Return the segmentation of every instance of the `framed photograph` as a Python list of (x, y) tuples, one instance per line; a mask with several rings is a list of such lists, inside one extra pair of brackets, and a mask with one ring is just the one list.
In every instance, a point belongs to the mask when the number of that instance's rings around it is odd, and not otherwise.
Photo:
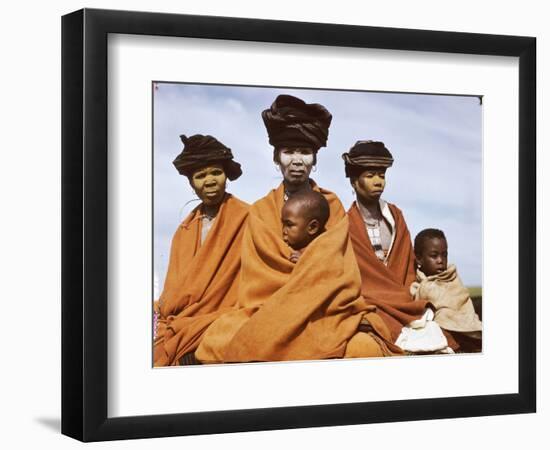
[(83, 441), (92, 441), (535, 412), (536, 395), (535, 288), (536, 169), (535, 38), (248, 19), (85, 9), (62, 17), (62, 174), (63, 178), (62, 433)]

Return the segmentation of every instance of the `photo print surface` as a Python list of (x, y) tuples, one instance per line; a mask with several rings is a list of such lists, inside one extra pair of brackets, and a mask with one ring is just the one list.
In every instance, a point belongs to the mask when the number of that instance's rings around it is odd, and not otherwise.
[(482, 351), (482, 97), (470, 96), (193, 84), (153, 81), (153, 281), (154, 285), (152, 361), (155, 367), (215, 364), (472, 353)]

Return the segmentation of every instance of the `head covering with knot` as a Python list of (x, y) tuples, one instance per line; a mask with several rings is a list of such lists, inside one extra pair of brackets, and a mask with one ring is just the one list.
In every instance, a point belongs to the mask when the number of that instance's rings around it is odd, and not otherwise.
[(309, 147), (317, 150), (321, 147), (325, 147), (327, 142), (329, 127), (331, 123), (332, 116), (326, 108), (319, 104), (308, 104), (296, 97), (289, 95), (279, 95), (270, 107), (262, 112), (262, 117), (269, 136), (269, 143), (276, 148), (287, 147)]
[(392, 166), (394, 160), (392, 155), (382, 142), (369, 140), (364, 141), (357, 141), (348, 153), (341, 154), (345, 162), (345, 169), (346, 177), (355, 176), (369, 167), (387, 168)]
[(224, 145), (215, 138), (209, 135), (203, 135), (198, 134), (188, 137), (182, 134), (180, 137), (184, 145), (182, 152), (176, 158), (173, 163), (180, 174), (189, 177), (197, 170), (202, 168), (208, 165), (217, 163), (222, 165), (226, 175), (229, 180), (235, 180), (242, 174), (241, 165), (233, 160), (233, 155), (230, 149)]

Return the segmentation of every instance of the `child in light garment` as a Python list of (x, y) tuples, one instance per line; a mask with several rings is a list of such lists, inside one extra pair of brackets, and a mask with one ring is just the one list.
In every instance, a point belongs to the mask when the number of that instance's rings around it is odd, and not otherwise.
[(305, 249), (311, 241), (321, 234), (325, 230), (325, 226), (330, 214), (330, 210), (328, 202), (321, 193), (314, 191), (298, 192), (289, 197), (282, 208), (281, 215), (283, 239), (293, 250), (289, 258), (291, 262), (296, 263)]
[(429, 301), (435, 308), (435, 321), (444, 329), (450, 332), (460, 346), (460, 351), (467, 352), (477, 352), (481, 351), (482, 324), (474, 309), (468, 289), (462, 284), (454, 265), (447, 266), (447, 260), (448, 254), (446, 237), (442, 231), (432, 228), (423, 230), (415, 237), (414, 248), (417, 270), (416, 269), (417, 281), (412, 283), (410, 290), (412, 296), (416, 299), (423, 299)]

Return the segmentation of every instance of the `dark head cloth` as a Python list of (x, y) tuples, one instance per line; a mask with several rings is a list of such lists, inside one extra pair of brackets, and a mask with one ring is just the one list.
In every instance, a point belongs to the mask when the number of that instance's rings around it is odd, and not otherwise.
[(364, 141), (357, 141), (348, 153), (341, 154), (345, 162), (345, 169), (346, 177), (355, 176), (364, 169), (368, 167), (380, 167), (387, 168), (392, 166), (394, 160), (392, 155), (382, 142), (369, 140)]
[(217, 163), (222, 164), (226, 175), (229, 180), (235, 180), (242, 174), (241, 165), (233, 160), (233, 156), (231, 150), (212, 136), (198, 134), (188, 137), (182, 134), (180, 137), (184, 145), (182, 152), (176, 158), (173, 163), (180, 174), (189, 177), (197, 170), (210, 164)]
[(296, 97), (288, 95), (279, 95), (270, 107), (262, 112), (262, 117), (269, 136), (269, 141), (275, 148), (288, 147), (309, 147), (317, 150), (321, 147), (326, 146), (329, 127), (331, 123), (332, 116), (325, 107), (319, 104), (307, 104), (302, 100)]

